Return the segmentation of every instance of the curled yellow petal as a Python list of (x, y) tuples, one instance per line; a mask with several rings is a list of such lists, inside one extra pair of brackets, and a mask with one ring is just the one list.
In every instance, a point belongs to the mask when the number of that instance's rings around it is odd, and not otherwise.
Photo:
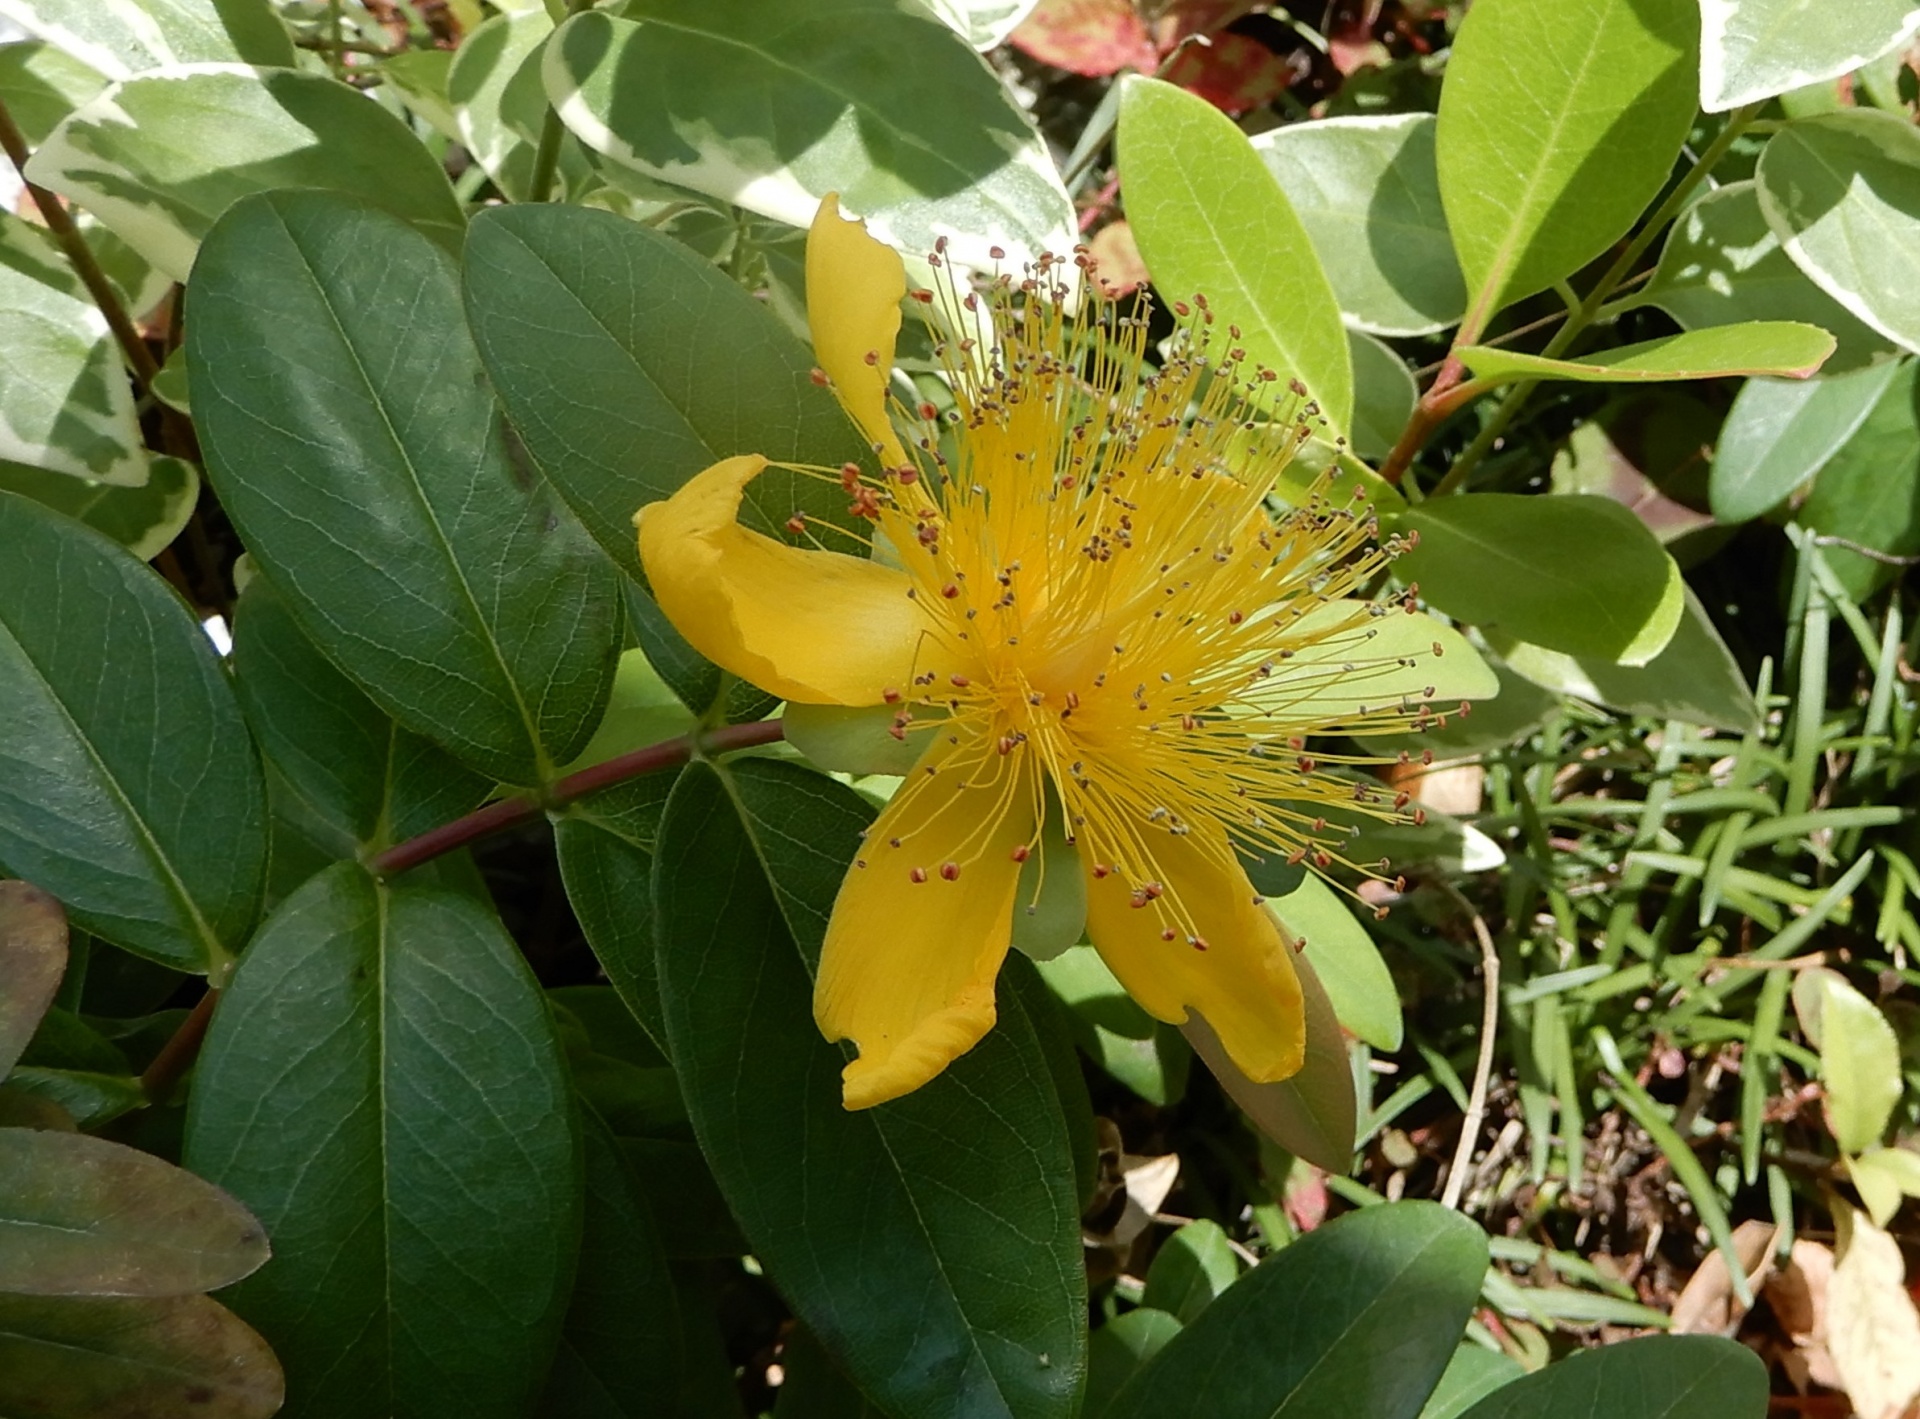
[(995, 978), (1010, 944), (1012, 916), (1021, 863), (1016, 858), (1034, 836), (1033, 786), (989, 746), (968, 740), (955, 747), (943, 737), (922, 761), (871, 829), (838, 894), (824, 945), (815, 993), (815, 1019), (828, 1040), (853, 1039), (860, 1054), (843, 1072), (844, 1101), (851, 1110), (869, 1107), (917, 1090), (980, 1040), (995, 1022)]
[[(1134, 907), (1136, 888), (1117, 873), (1097, 874), (1096, 864), (1088, 863), (1088, 931), (1102, 958), (1137, 1002), (1158, 1019), (1181, 1025), (1195, 1009), (1210, 1023), (1235, 1065), (1255, 1084), (1287, 1079), (1301, 1068), (1306, 1043), (1302, 993), (1286, 939), (1237, 864), (1201, 846), (1197, 835), (1154, 837), (1151, 856), (1162, 877), (1163, 896)], [(1173, 940), (1163, 939), (1176, 915), (1182, 923)]]
[(909, 461), (887, 414), (887, 397), (906, 286), (904, 266), (896, 252), (868, 235), (860, 221), (841, 217), (836, 193), (823, 198), (811, 227), (806, 248), (806, 287), (809, 324), (818, 365), (829, 378), (840, 403), (871, 443), (878, 446), (889, 468), (903, 466)]
[(641, 562), (662, 611), (693, 647), (713, 662), (773, 694), (810, 703), (864, 705), (880, 703), (888, 690), (909, 684), (925, 627), (905, 574), (863, 558), (791, 547), (740, 525), (737, 518), (745, 488), (768, 464), (764, 458), (749, 455), (724, 460), (698, 474), (669, 498), (642, 508), (636, 517)]

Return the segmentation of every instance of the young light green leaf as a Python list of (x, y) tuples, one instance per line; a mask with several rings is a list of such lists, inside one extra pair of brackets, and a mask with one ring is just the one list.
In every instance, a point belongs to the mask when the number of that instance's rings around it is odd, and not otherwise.
[(1905, 118), (1872, 110), (1857, 109), (1795, 122), (1775, 134), (1762, 153), (1756, 175), (1760, 204), (1770, 228), (1792, 259), (1829, 295), (1870, 327), (1909, 350), (1920, 350), (1920, 135)]
[(1875, 1226), (1884, 1228), (1896, 1213), (1903, 1197), (1920, 1197), (1920, 1154), (1903, 1147), (1882, 1148), (1874, 1147), (1844, 1161), (1847, 1173), (1866, 1204)]
[(0, 211), (0, 306), (9, 312), (8, 336), (0, 351), (0, 458), (107, 484), (136, 486), (146, 481), (148, 469), (129, 381), (117, 346), (98, 307), (49, 236), (20, 218)]
[(1715, 518), (1724, 523), (1742, 522), (1765, 514), (1813, 477), (1863, 424), (1896, 375), (1899, 366), (1890, 361), (1842, 375), (1809, 381), (1749, 380), (1736, 395), (1715, 445), (1708, 487), (1709, 503)]
[[(1085, 1362), (1085, 1300), (1071, 1150), (1048, 1064), (1018, 995), (1002, 982), (998, 1023), (979, 1044), (915, 1093), (870, 1110), (845, 1110), (839, 1092), (844, 1049), (824, 1043), (812, 1018), (810, 973), (833, 901), (871, 811), (848, 789), (787, 763), (739, 759), (718, 768), (696, 763), (681, 774), (662, 825), (655, 877), (660, 985), (672, 1055), (699, 1142), (751, 1246), (810, 1330), (860, 1388), (890, 1412), (1062, 1419), (1077, 1410)], [(873, 1278), (884, 1271), (895, 1294), (915, 1296), (912, 1307), (871, 1303)]]
[(1580, 658), (1499, 635), (1488, 637), (1493, 647), (1514, 671), (1537, 685), (1630, 714), (1677, 719), (1745, 734), (1756, 725), (1760, 711), (1741, 669), (1698, 598), (1689, 587), (1685, 595), (1685, 611), (1667, 645), (1645, 665), (1633, 667), (1598, 658)]
[(1240, 1276), (1241, 1263), (1224, 1231), (1213, 1221), (1202, 1219), (1185, 1225), (1162, 1243), (1149, 1269), (1141, 1305), (1171, 1314), (1184, 1325), (1191, 1323)]
[(1091, 946), (1069, 950), (1035, 963), (1037, 971), (1063, 1007), (1075, 1045), (1101, 1070), (1150, 1103), (1165, 1107), (1184, 1096), (1192, 1053), (1172, 1028), (1152, 1019), (1131, 998)]
[(1490, 1350), (1472, 1341), (1465, 1341), (1459, 1346), (1438, 1383), (1419, 1412), (1418, 1419), (1456, 1419), (1475, 1403), (1499, 1388), (1526, 1373), (1518, 1361), (1500, 1351)]
[(18, 40), (0, 45), (0, 97), (30, 148), (38, 146), (66, 115), (95, 96), (111, 82), (106, 76), (54, 44), (36, 40)]
[(1768, 1389), (1766, 1367), (1752, 1351), (1734, 1341), (1702, 1336), (1652, 1336), (1580, 1352), (1502, 1386), (1466, 1411), (1460, 1419), (1561, 1419), (1573, 1412), (1605, 1413), (1608, 1419), (1765, 1419)]
[(1353, 374), (1338, 303), (1308, 234), (1279, 185), (1239, 129), (1211, 104), (1168, 83), (1136, 77), (1125, 80), (1118, 123), (1118, 163), (1131, 227), (1157, 290), (1170, 303), (1205, 297), (1220, 324), (1236, 326), (1249, 361), (1277, 372), (1281, 391), (1292, 378), (1303, 383), (1337, 434), (1353, 422)]
[(155, 1298), (32, 1297), (0, 1294), (0, 1412), (34, 1415), (38, 1419), (99, 1419), (103, 1416), (193, 1414), (198, 1419), (266, 1419), (281, 1411), (287, 1395), (281, 1367), (265, 1341), (231, 1312), (204, 1295)]
[(1700, 105), (1709, 112), (1723, 111), (1849, 73), (1899, 46), (1920, 30), (1920, 8), (1910, 0), (1700, 0), (1702, 35)]
[(395, 214), (451, 247), (465, 220), (444, 171), (401, 120), (349, 86), (319, 74), (227, 64), (187, 64), (151, 70), (116, 84), (65, 119), (30, 160), (27, 177), (87, 209), (171, 280), (186, 281), (200, 242), (221, 214), (243, 197), (273, 188), (315, 188), (358, 196)]
[(1752, 375), (1806, 377), (1815, 372), (1835, 348), (1834, 336), (1824, 330), (1800, 323), (1775, 321), (1723, 325), (1645, 341), (1573, 359), (1555, 359), (1494, 347), (1462, 346), (1455, 351), (1478, 379), (1496, 384), (1525, 379), (1551, 379), (1608, 383), (1645, 383)]
[(39, 1295), (152, 1296), (188, 1295), (224, 1287), (250, 1274), (268, 1259), (267, 1237), (257, 1222), (230, 1196), (196, 1176), (135, 1148), (80, 1134), (0, 1128), (0, 1292)]
[(0, 0), (0, 18), (9, 19), (110, 79), (122, 79), (144, 71), (177, 64), (226, 61), (269, 66), (292, 66), (295, 58), (290, 36), (267, 0)]
[(1436, 153), (1441, 196), (1470, 297), (1461, 336), (1477, 340), (1499, 308), (1575, 273), (1625, 233), (1664, 185), (1693, 119), (1697, 21), (1690, 6), (1632, 0), (1569, 0), (1545, 24), (1534, 0), (1477, 0), (1457, 34), (1439, 107)]
[(1207, 1415), (1211, 1419), (1276, 1419), (1280, 1416), (1342, 1414), (1354, 1419), (1402, 1419), (1416, 1412), (1451, 1360), (1487, 1269), (1485, 1236), (1470, 1221), (1431, 1202), (1402, 1202), (1361, 1209), (1300, 1237), (1236, 1282), (1141, 1367), (1102, 1413), (1102, 1419), (1157, 1419), (1169, 1415)]
[(294, 1414), (460, 1413), (483, 1419), (527, 1414), (544, 1382), (567, 1303), (580, 1229), (580, 1146), (552, 1016), (523, 958), (489, 907), (468, 894), (430, 885), (380, 886), (351, 862), (327, 868), (283, 904), (253, 943), (218, 1008), (197, 1071), (184, 1142), (187, 1166), (245, 1202), (275, 1239), (275, 1261), (230, 1293), (234, 1309), (259, 1327), (298, 1378)]
[(1683, 581), (1672, 559), (1630, 509), (1599, 496), (1478, 493), (1430, 502), (1397, 517), (1398, 529), (1419, 532), (1419, 544), (1395, 561), (1396, 575), (1419, 584), (1422, 597), (1449, 616), (1576, 656), (1644, 666), (1666, 646), (1684, 611)]
[(129, 950), (185, 971), (221, 969), (239, 949), (259, 909), (266, 855), (264, 786), (252, 746), (222, 667), (200, 627), (164, 582), (106, 538), (15, 493), (0, 495), (0, 663), (0, 863), (61, 899), (75, 923)]
[(604, 12), (578, 15), (564, 25), (547, 48), (542, 72), (550, 100), (580, 142), (621, 165), (801, 228), (810, 224), (820, 199), (833, 190), (878, 238), (913, 257), (931, 252), (940, 236), (950, 237), (955, 261), (991, 269), (990, 247), (1001, 247), (1014, 270), (1043, 251), (1065, 254), (1074, 240), (1070, 203), (1038, 133), (962, 38), (911, 0), (816, 0), (773, 21), (758, 0), (716, 0), (692, 10), (674, 0), (629, 0), (619, 20)]
[(1302, 954), (1294, 957), (1294, 967), (1302, 988), (1306, 1030), (1306, 1058), (1298, 1074), (1277, 1083), (1257, 1083), (1249, 1079), (1229, 1058), (1214, 1029), (1196, 1010), (1179, 1029), (1228, 1094), (1261, 1132), (1295, 1155), (1331, 1172), (1343, 1172), (1351, 1166), (1357, 1119), (1357, 1103), (1345, 1040), (1330, 1000), (1313, 964)]
[(1442, 207), (1435, 160), (1435, 119), (1428, 113), (1336, 118), (1284, 125), (1253, 137), (1252, 145), (1277, 180), (1310, 239), (1347, 320), (1361, 330), (1388, 337), (1435, 333), (1458, 321), (1466, 306), (1467, 294)]
[(1892, 344), (1814, 284), (1784, 251), (1762, 212), (1757, 184), (1749, 181), (1725, 184), (1690, 205), (1669, 231), (1653, 278), (1635, 300), (1659, 306), (1689, 330), (1760, 320), (1791, 320), (1825, 329), (1836, 337), (1836, 349), (1822, 370), (1829, 374), (1853, 370), (1880, 359), (1892, 350)]
[(1308, 872), (1292, 893), (1268, 899), (1267, 907), (1311, 956), (1316, 975), (1326, 991), (1341, 1026), (1369, 1044), (1387, 1053), (1399, 1050), (1402, 1041), (1403, 1023), (1398, 995), (1390, 971), (1368, 933), (1336, 893), (1319, 876)]
[(621, 617), (618, 576), (511, 442), (464, 325), (452, 264), (429, 240), (384, 211), (325, 192), (276, 192), (243, 200), (212, 232), (190, 288), (189, 356), (198, 425), (220, 501), (307, 635), (393, 718), (493, 778), (534, 784), (584, 748), (603, 707), (618, 653)]
[(8, 1075), (33, 1036), (58, 989), (68, 962), (68, 933), (65, 915), (57, 899), (29, 883), (21, 880), (0, 880), (0, 976), (8, 985), (0, 997), (0, 1080)]
[(1836, 1142), (1845, 1154), (1860, 1154), (1880, 1141), (1902, 1090), (1900, 1044), (1885, 1016), (1836, 972), (1822, 968), (1803, 972), (1796, 978), (1792, 998), (1803, 1028), (1818, 1047), (1826, 1096), (1826, 1114)]
[[(724, 458), (756, 452), (775, 460), (833, 467), (868, 453), (831, 394), (811, 383), (812, 354), (745, 290), (682, 245), (611, 214), (552, 205), (494, 208), (473, 222), (466, 251), (465, 301), (475, 340), (509, 415), (533, 457), (602, 548), (637, 581), (641, 577), (631, 516), (643, 504), (669, 496), (694, 474)], [(847, 499), (828, 481), (770, 470), (748, 488), (741, 516), (759, 531), (774, 532), (797, 510), (843, 522)], [(669, 668), (649, 644), (649, 655), (664, 674)]]

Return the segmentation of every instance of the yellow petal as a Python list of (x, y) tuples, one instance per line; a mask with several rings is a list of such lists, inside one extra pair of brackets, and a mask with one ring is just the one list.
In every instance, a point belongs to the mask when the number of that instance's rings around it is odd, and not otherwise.
[(757, 455), (726, 459), (695, 476), (669, 498), (636, 513), (640, 558), (660, 608), (693, 647), (719, 666), (783, 698), (826, 704), (861, 705), (881, 703), (884, 690), (908, 685), (926, 625), (910, 596), (907, 575), (863, 558), (791, 547), (739, 525), (737, 518), (744, 489), (768, 464)]
[(815, 1019), (828, 1040), (852, 1039), (861, 1053), (843, 1072), (845, 1104), (850, 1110), (870, 1107), (918, 1089), (980, 1040), (995, 1021), (994, 980), (1010, 944), (1012, 914), (1021, 867), (1012, 854), (1034, 835), (1034, 790), (1010, 761), (976, 739), (953, 746), (943, 737), (924, 758), (871, 829), (839, 892), (826, 936), (815, 993)]
[(806, 286), (809, 324), (818, 365), (829, 377), (839, 401), (871, 443), (879, 446), (889, 468), (905, 465), (909, 461), (887, 414), (887, 392), (901, 320), (900, 303), (907, 293), (904, 266), (896, 252), (868, 235), (860, 221), (840, 217), (837, 193), (823, 198), (811, 227), (806, 250)]
[(1269, 1083), (1297, 1073), (1304, 1059), (1305, 1030), (1301, 988), (1293, 968), (1288, 942), (1237, 864), (1224, 864), (1203, 848), (1197, 834), (1154, 836), (1151, 849), (1167, 898), (1175, 901), (1206, 949), (1189, 944), (1184, 933), (1171, 942), (1161, 937), (1171, 918), (1154, 904), (1139, 908), (1130, 905), (1135, 885), (1116, 872), (1097, 879), (1088, 871), (1088, 933), (1103, 958), (1134, 999), (1151, 1014), (1172, 1024), (1185, 1023), (1189, 1009), (1197, 1010), (1214, 1029), (1235, 1065), (1254, 1083)]

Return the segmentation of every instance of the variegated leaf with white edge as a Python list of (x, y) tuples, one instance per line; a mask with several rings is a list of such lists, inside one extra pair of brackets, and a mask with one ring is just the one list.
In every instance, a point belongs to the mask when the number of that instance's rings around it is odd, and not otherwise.
[(349, 86), (324, 75), (232, 64), (188, 64), (150, 71), (116, 84), (64, 120), (29, 161), (27, 178), (83, 206), (170, 279), (185, 281), (201, 239), (221, 213), (244, 196), (272, 188), (316, 188), (345, 193), (376, 203), (451, 248), (465, 224), (462, 210), (440, 165), (399, 119)]
[(0, 17), (12, 20), (27, 32), (58, 46), (61, 50), (115, 80), (167, 65), (200, 62), (234, 62), (282, 66), (295, 61), (290, 36), (265, 0), (0, 0)]
[(1709, 112), (1720, 112), (1848, 73), (1894, 49), (1920, 31), (1920, 7), (1911, 0), (1700, 0), (1702, 31), (1700, 78), (1701, 106)]
[(148, 471), (128, 376), (104, 316), (45, 232), (10, 214), (0, 212), (0, 309), (7, 311), (7, 333), (0, 345), (0, 459), (117, 486), (132, 487), (146, 483)]

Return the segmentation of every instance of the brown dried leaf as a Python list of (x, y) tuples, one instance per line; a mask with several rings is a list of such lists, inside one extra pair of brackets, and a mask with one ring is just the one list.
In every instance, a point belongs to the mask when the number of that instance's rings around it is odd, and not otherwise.
[(59, 986), (67, 961), (67, 922), (61, 905), (51, 895), (23, 880), (0, 880), (0, 980), (6, 983), (0, 994), (0, 1079), (10, 1072), (33, 1035)]
[[(1731, 1337), (1748, 1308), (1740, 1303), (1733, 1293), (1732, 1274), (1721, 1249), (1710, 1251), (1677, 1298), (1672, 1309), (1672, 1331), (1679, 1334), (1715, 1334)], [(1755, 1220), (1742, 1221), (1733, 1233), (1734, 1246), (1752, 1293), (1758, 1295), (1772, 1268), (1772, 1250), (1776, 1229), (1772, 1224)]]

